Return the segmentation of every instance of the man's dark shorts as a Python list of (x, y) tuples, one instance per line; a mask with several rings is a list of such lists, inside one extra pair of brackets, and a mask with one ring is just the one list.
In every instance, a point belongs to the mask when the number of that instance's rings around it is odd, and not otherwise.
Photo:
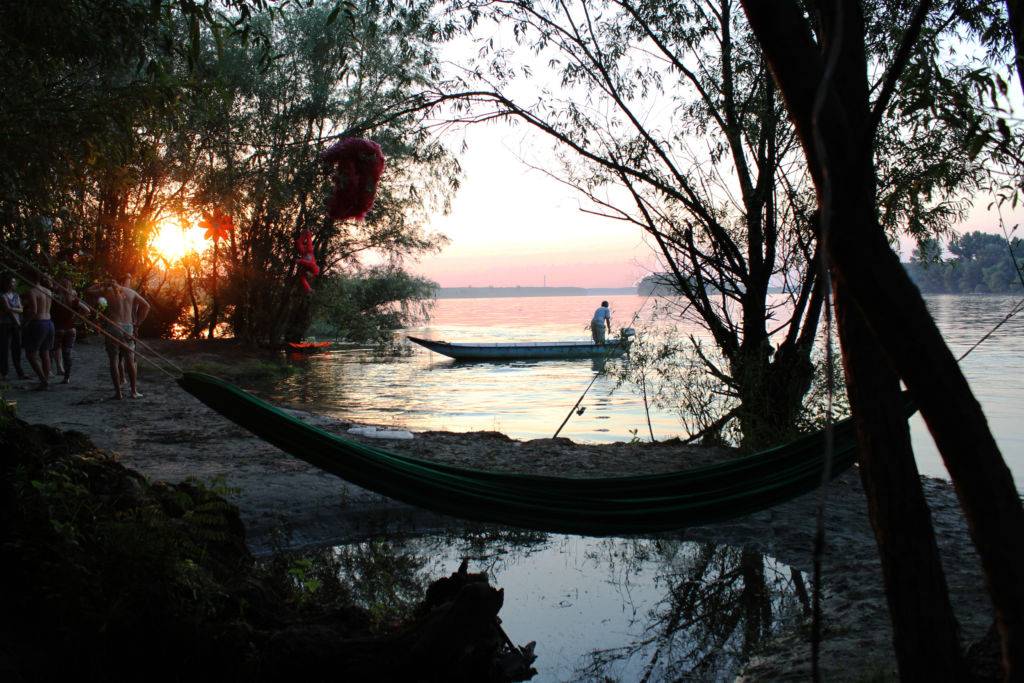
[(60, 349), (70, 351), (74, 348), (77, 337), (77, 330), (73, 327), (63, 329), (58, 329), (55, 331), (54, 350)]
[(25, 352), (30, 353), (36, 353), (49, 352), (53, 347), (55, 333), (55, 329), (52, 320), (32, 320), (25, 323), (22, 329), (22, 347)]

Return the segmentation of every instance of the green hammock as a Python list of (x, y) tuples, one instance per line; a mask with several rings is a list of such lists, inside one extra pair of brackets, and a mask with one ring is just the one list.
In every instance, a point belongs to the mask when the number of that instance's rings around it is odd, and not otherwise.
[[(664, 474), (594, 479), (558, 477), (486, 471), (458, 467), (405, 456), (349, 440), (303, 422), (234, 385), (205, 374), (187, 373), (178, 381), (183, 388), (218, 413), (292, 455), (359, 486), (406, 503), (461, 518), (553, 532), (599, 535), (626, 535), (672, 530), (691, 525), (738, 517), (779, 504), (816, 488), (821, 483), (825, 446), (824, 432), (813, 433), (785, 445), (719, 464)], [(835, 424), (832, 475), (838, 475), (854, 463), (856, 452), (855, 433), (850, 419)]]

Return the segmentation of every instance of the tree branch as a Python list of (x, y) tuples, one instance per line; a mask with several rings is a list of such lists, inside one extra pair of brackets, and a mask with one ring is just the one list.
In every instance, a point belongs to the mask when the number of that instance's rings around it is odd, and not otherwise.
[(891, 64), (884, 78), (882, 89), (872, 108), (867, 125), (866, 142), (874, 139), (875, 134), (904, 69), (912, 54), (913, 48), (921, 32), (931, 6), (932, 0), (921, 0), (912, 16)]

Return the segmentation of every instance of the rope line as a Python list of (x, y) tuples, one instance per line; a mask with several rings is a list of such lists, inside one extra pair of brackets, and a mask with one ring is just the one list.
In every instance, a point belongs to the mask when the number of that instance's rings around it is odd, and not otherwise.
[[(127, 343), (111, 334), (100, 324), (90, 319), (78, 311), (74, 310), (63, 302), (51, 297), (52, 301), (77, 317), (88, 327), (121, 348), (133, 353), (175, 381), (184, 373), (180, 371), (177, 376), (144, 353), (130, 347)], [(16, 268), (10, 267), (9, 269), (23, 279), (26, 279), (23, 273)], [(92, 313), (95, 309), (80, 301)]]
[[(23, 263), (37, 273), (46, 276), (52, 280), (54, 280), (53, 276), (5, 245), (0, 244), (6, 252)], [(180, 374), (184, 374), (182, 368), (173, 361), (167, 358), (154, 349), (145, 342), (137, 337), (134, 337), (136, 341), (154, 355), (158, 357), (170, 366)], [(88, 311), (104, 321), (112, 325), (116, 325), (120, 324), (111, 319), (102, 312), (83, 301), (81, 301)], [(73, 314), (77, 315), (87, 323), (91, 322), (72, 310)], [(106, 335), (111, 339), (110, 335)]]
[(1024, 299), (1022, 299), (1013, 306), (1009, 312), (984, 335), (967, 350), (957, 358), (958, 364), (1003, 326), (1007, 322), (1016, 315), (1020, 313), (1024, 308)]
[[(984, 335), (957, 359), (958, 364), (979, 346), (996, 332), (999, 328), (1024, 309), (1024, 299), (1020, 299), (1011, 309), (995, 326)], [(997, 211), (999, 218), (999, 224), (1002, 232), (1007, 243), (1008, 255), (1023, 288), (1024, 286), (1024, 273), (1017, 261), (1010, 239), (1010, 234), (1006, 229), (1000, 206), (997, 205)]]
[[(1014, 316), (1024, 310), (1024, 299), (1020, 299), (1011, 309), (997, 324), (962, 354), (957, 359), (958, 364)], [(1010, 234), (1006, 229), (1001, 211), (1001, 207), (997, 207), (1000, 227), (1006, 240), (1009, 257), (1023, 288), (1024, 286), (1024, 272), (1019, 265), (1010, 240)]]

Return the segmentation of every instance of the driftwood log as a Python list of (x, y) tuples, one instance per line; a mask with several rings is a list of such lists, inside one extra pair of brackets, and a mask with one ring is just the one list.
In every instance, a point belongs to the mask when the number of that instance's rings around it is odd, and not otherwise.
[(533, 653), (534, 642), (522, 647), (514, 646), (501, 629), (498, 614), (504, 599), (503, 590), (491, 587), (486, 574), (467, 573), (468, 563), (464, 560), (458, 571), (431, 584), (413, 620), (397, 633), (381, 637), (339, 638), (338, 631), (327, 625), (301, 624), (278, 632), (268, 644), (265, 674), (271, 679), (287, 676), (308, 680), (399, 681), (525, 681), (537, 673), (531, 666), (536, 657)]

